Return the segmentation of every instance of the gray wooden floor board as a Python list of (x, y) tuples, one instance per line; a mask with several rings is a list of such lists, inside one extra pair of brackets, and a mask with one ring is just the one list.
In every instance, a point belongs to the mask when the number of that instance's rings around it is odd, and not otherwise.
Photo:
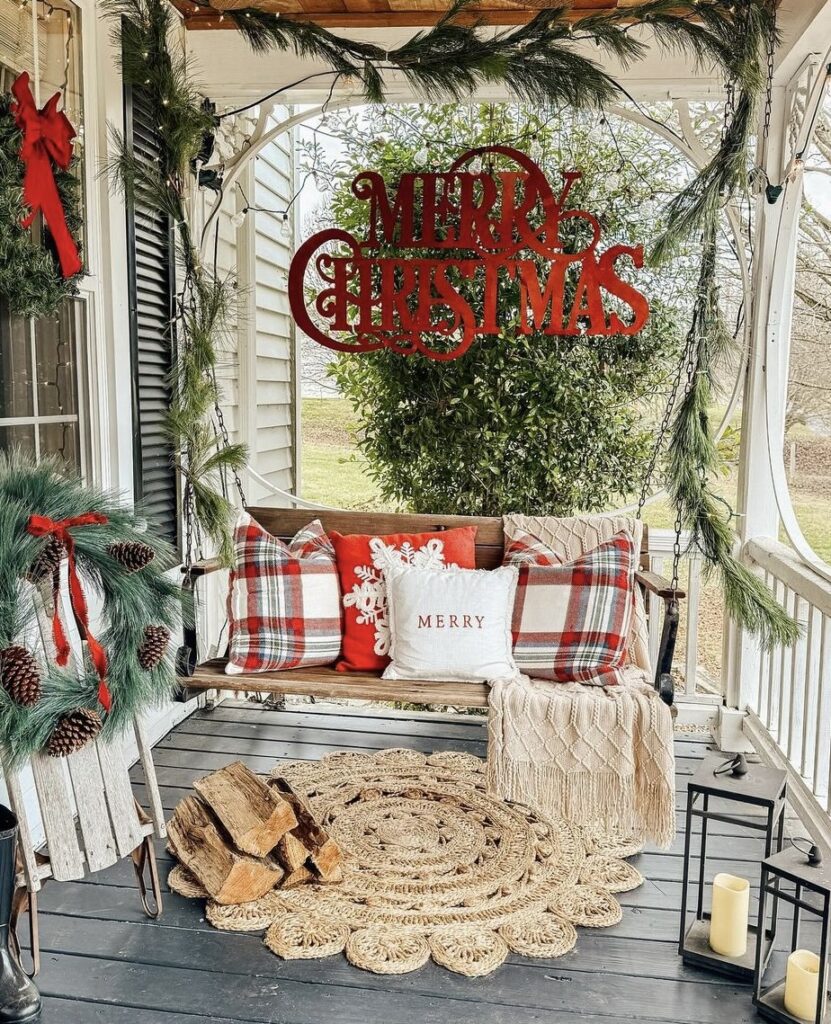
[[(537, 961), (513, 955), (493, 976), (470, 980), (431, 965), (401, 977), (374, 976), (355, 969), (341, 956), (319, 961), (281, 961), (264, 947), (260, 936), (217, 932), (205, 922), (203, 905), (166, 892), (163, 919), (152, 923), (142, 915), (133, 869), (123, 862), (78, 882), (47, 884), (40, 899), (44, 967), (39, 981), (46, 998), (45, 1024), (260, 1024), (321, 1024), (332, 1019), (342, 1024), (630, 1024), (635, 1020), (660, 1024), (748, 1024), (755, 1021), (747, 989), (723, 978), (683, 966), (676, 953), (680, 891), (683, 816), (678, 812), (676, 839), (669, 851), (647, 850), (631, 860), (647, 878), (642, 888), (620, 895), (624, 918), (614, 929), (580, 929), (577, 948), (557, 961)], [(154, 754), (165, 808), (169, 811), (189, 790), (192, 779), (238, 758), (265, 774), (280, 760), (316, 759), (333, 750), (372, 751), (388, 745), (424, 750), (464, 750), (485, 756), (483, 720), (461, 715), (433, 718), (417, 713), (304, 704), (280, 712), (249, 704), (226, 703), (211, 711), (198, 712), (158, 743)], [(710, 840), (714, 857), (707, 870), (750, 871), (760, 854), (761, 839), (733, 825), (718, 824)], [(678, 738), (676, 786), (679, 808), (684, 810), (687, 780), (709, 748), (705, 736), (685, 735)], [(157, 852), (163, 885), (173, 861), (159, 842)], [(141, 768), (132, 772), (138, 798), (145, 796)]]

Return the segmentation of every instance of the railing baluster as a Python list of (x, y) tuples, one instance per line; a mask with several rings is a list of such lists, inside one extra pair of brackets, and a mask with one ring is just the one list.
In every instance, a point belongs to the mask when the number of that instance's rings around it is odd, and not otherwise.
[[(648, 614), (649, 650), (650, 662), (654, 668), (657, 663), (660, 643), (661, 627), (661, 619), (659, 599), (651, 592), (648, 596)], [(657, 555), (650, 555), (650, 566), (653, 572), (661, 574), (663, 569), (663, 556)]]
[[(773, 732), (774, 722), (774, 710), (776, 706), (774, 694), (778, 687), (777, 682), (777, 647), (772, 645), (768, 655), (768, 700), (767, 707), (758, 715), (770, 731)], [(781, 594), (784, 588), (778, 579), (774, 578), (774, 596), (781, 604)]]
[[(829, 720), (829, 698), (831, 698), (831, 619), (826, 615), (821, 615), (818, 667), (818, 700), (815, 739), (815, 751), (812, 789), (817, 797), (831, 798), (831, 772), (828, 767), (831, 756), (831, 720)], [(821, 765), (825, 770), (824, 778), (820, 778)]]
[[(777, 723), (777, 741), (780, 747), (784, 751), (788, 743), (787, 729), (789, 718), (791, 671), (793, 659), (792, 648), (782, 646), (780, 660), (780, 692), (778, 696)], [(793, 614), (795, 595), (786, 584), (782, 603), (786, 610)]]
[(692, 555), (687, 562), (688, 567), (686, 648), (685, 657), (685, 691), (688, 696), (693, 696), (696, 691), (696, 687), (698, 668), (698, 641), (700, 590), (701, 559), (700, 555)]
[[(765, 720), (765, 711), (768, 701), (768, 695), (770, 684), (770, 658), (763, 655), (759, 659), (759, 671), (756, 706), (754, 709), (761, 719)], [(764, 581), (766, 588), (773, 591), (775, 582), (769, 572), (765, 571), (764, 576)]]
[(802, 754), (801, 747), (802, 731), (800, 727), (804, 714), (804, 682), (807, 666), (805, 627), (806, 622), (805, 603), (797, 592), (793, 594), (793, 615), (802, 624), (803, 631), (800, 637), (790, 650), (789, 696), (787, 722), (787, 742), (786, 751), (788, 758), (794, 765), (800, 762)]
[(818, 626), (819, 612), (810, 602), (807, 606), (806, 632), (804, 641), (805, 657), (803, 680), (802, 719), (800, 765), (800, 774), (807, 779), (813, 772), (813, 762), (815, 755), (815, 748), (810, 742), (809, 723), (813, 722), (816, 714), (818, 699), (817, 675), (818, 667)]

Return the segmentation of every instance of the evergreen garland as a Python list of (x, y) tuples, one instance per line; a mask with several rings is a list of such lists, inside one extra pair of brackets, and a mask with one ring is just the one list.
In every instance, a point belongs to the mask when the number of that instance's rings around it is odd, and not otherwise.
[[(11, 313), (26, 317), (42, 317), (54, 315), (63, 301), (77, 292), (77, 277), (64, 278), (49, 245), (40, 240), (32, 228), (25, 229), (20, 225), (28, 211), (23, 201), (23, 186), (25, 166), (19, 155), (23, 136), (11, 112), (12, 97), (7, 94), (0, 97), (0, 296), (6, 302)], [(70, 232), (77, 240), (82, 226), (80, 183), (72, 168), (65, 172), (53, 165), (53, 173)]]
[[(695, 544), (722, 577), (727, 608), (736, 620), (766, 642), (792, 643), (798, 629), (763, 586), (732, 554), (731, 514), (708, 485), (719, 461), (707, 412), (718, 354), (728, 341), (718, 306), (715, 247), (721, 209), (747, 184), (749, 144), (764, 83), (764, 55), (776, 42), (776, 0), (653, 0), (587, 16), (574, 23), (569, 3), (552, 2), (519, 28), (493, 32), (457, 19), (471, 0), (456, 0), (437, 24), (388, 52), (373, 44), (343, 38), (319, 26), (252, 7), (223, 10), (256, 52), (288, 51), (326, 62), (334, 75), (358, 80), (368, 102), (384, 101), (384, 71), (399, 71), (426, 101), (442, 96), (462, 101), (482, 85), (500, 83), (518, 98), (540, 105), (593, 109), (626, 94), (598, 62), (577, 51), (577, 45), (594, 42), (603, 57), (614, 57), (625, 67), (645, 57), (649, 46), (630, 32), (633, 26), (648, 25), (659, 48), (690, 55), (698, 64), (718, 69), (739, 95), (718, 148), (710, 163), (668, 204), (665, 230), (653, 246), (653, 261), (662, 262), (696, 231), (704, 238), (700, 284), (687, 347), (689, 382), (672, 423), (666, 485)], [(114, 173), (129, 199), (138, 186), (177, 224), (181, 261), (186, 271), (179, 318), (181, 355), (173, 380), (175, 397), (168, 422), (186, 485), (185, 494), (205, 532), (228, 555), (230, 505), (216, 487), (217, 475), (244, 465), (245, 448), (219, 445), (207, 418), (219, 398), (215, 375), (217, 340), (234, 314), (230, 282), (216, 280), (200, 263), (186, 220), (184, 198), (190, 164), (213, 124), (190, 85), (185, 58), (172, 56), (167, 45), (173, 18), (166, 0), (105, 0), (104, 7), (117, 21), (116, 36), (123, 45), (124, 81), (149, 93), (157, 117), (167, 165), (154, 172), (136, 163), (118, 135)], [(197, 0), (194, 6), (214, 10), (207, 1)]]
[[(171, 697), (175, 678), (170, 654), (148, 672), (138, 661), (147, 626), (162, 626), (172, 631), (179, 626), (181, 589), (168, 575), (179, 559), (169, 544), (143, 530), (137, 514), (108, 492), (89, 487), (56, 462), (44, 461), (37, 465), (20, 451), (0, 451), (0, 651), (21, 642), (36, 621), (32, 584), (25, 578), (49, 539), (33, 537), (26, 529), (32, 513), (60, 519), (96, 512), (106, 516), (108, 523), (73, 529), (78, 570), (88, 600), (97, 594), (102, 601), (106, 625), (98, 637), (108, 656), (107, 682), (112, 696), (112, 709), (104, 718), (102, 736), (115, 735), (131, 724), (136, 714)], [(93, 666), (88, 663), (80, 674), (49, 664), (43, 670), (41, 697), (31, 708), (19, 704), (0, 686), (0, 746), (10, 764), (18, 765), (34, 753), (48, 748), (49, 740), (64, 717), (80, 709), (102, 713), (97, 697), (99, 680)], [(107, 551), (109, 544), (140, 541), (153, 547), (156, 556), (141, 570), (133, 573)]]
[(177, 291), (176, 325), (177, 357), (170, 379), (172, 399), (165, 423), (177, 468), (182, 477), (186, 511), (195, 517), (200, 541), (207, 536), (227, 563), (231, 558), (230, 523), (233, 508), (222, 487), (226, 473), (236, 473), (247, 463), (245, 446), (220, 444), (210, 419), (220, 400), (216, 374), (217, 353), (236, 319), (237, 303), (233, 280), (216, 278), (201, 262), (188, 219), (186, 200), (192, 164), (215, 123), (190, 82), (186, 57), (180, 50), (171, 51), (167, 42), (173, 33), (175, 13), (167, 0), (106, 0), (102, 5), (115, 22), (114, 40), (121, 49), (123, 82), (147, 94), (162, 145), (162, 161), (157, 167), (136, 159), (129, 143), (119, 131), (112, 132), (115, 154), (110, 168), (113, 179), (131, 205), (137, 193), (171, 219), (177, 237), (177, 263), (182, 272)]

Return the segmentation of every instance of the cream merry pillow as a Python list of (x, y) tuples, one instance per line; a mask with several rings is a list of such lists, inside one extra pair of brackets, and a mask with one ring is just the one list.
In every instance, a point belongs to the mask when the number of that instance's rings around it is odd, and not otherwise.
[(517, 566), (504, 566), (492, 571), (449, 568), (438, 570), (392, 565), (386, 572), (389, 623), (391, 633), (390, 664), (383, 673), (384, 679), (407, 679), (481, 681), (514, 677), (519, 674), (512, 653), (511, 621), (518, 576)]

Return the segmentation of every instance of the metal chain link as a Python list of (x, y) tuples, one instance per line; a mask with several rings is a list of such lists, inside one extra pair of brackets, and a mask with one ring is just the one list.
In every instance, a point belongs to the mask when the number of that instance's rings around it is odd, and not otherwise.
[(648, 493), (655, 471), (660, 453), (663, 448), (665, 439), (668, 432), (683, 373), (688, 361), (687, 347), (686, 346), (678, 363), (665, 409), (659, 428), (657, 437), (648, 463), (639, 498), (636, 514), (636, 519), (641, 519), (643, 510), (648, 497)]
[(774, 63), (776, 43), (776, 10), (774, 6), (772, 23), (767, 40), (767, 71), (763, 126), (763, 137), (766, 141), (769, 136), (772, 112), (772, 96), (774, 73)]
[(193, 554), (194, 505), (193, 486), (189, 481), (185, 488), (185, 492), (183, 498), (183, 509), (185, 521), (185, 567), (188, 572), (191, 569), (194, 561)]
[[(219, 427), (222, 438), (223, 444), (226, 449), (231, 446), (230, 436), (226, 425), (221, 407), (218, 401), (214, 405), (216, 421)], [(243, 506), (247, 505), (246, 498), (241, 479), (235, 466), (233, 472), (233, 478)]]
[[(684, 399), (690, 394), (696, 373), (696, 354), (698, 347), (698, 315), (694, 312), (685, 353), (686, 382), (684, 388)], [(683, 529), (683, 518), (680, 503), (676, 509), (676, 516), (674, 526), (673, 561), (672, 565), (671, 588), (674, 596), (679, 588), (680, 564), (682, 555), (681, 540)], [(705, 467), (700, 467), (700, 472), (706, 476)]]

